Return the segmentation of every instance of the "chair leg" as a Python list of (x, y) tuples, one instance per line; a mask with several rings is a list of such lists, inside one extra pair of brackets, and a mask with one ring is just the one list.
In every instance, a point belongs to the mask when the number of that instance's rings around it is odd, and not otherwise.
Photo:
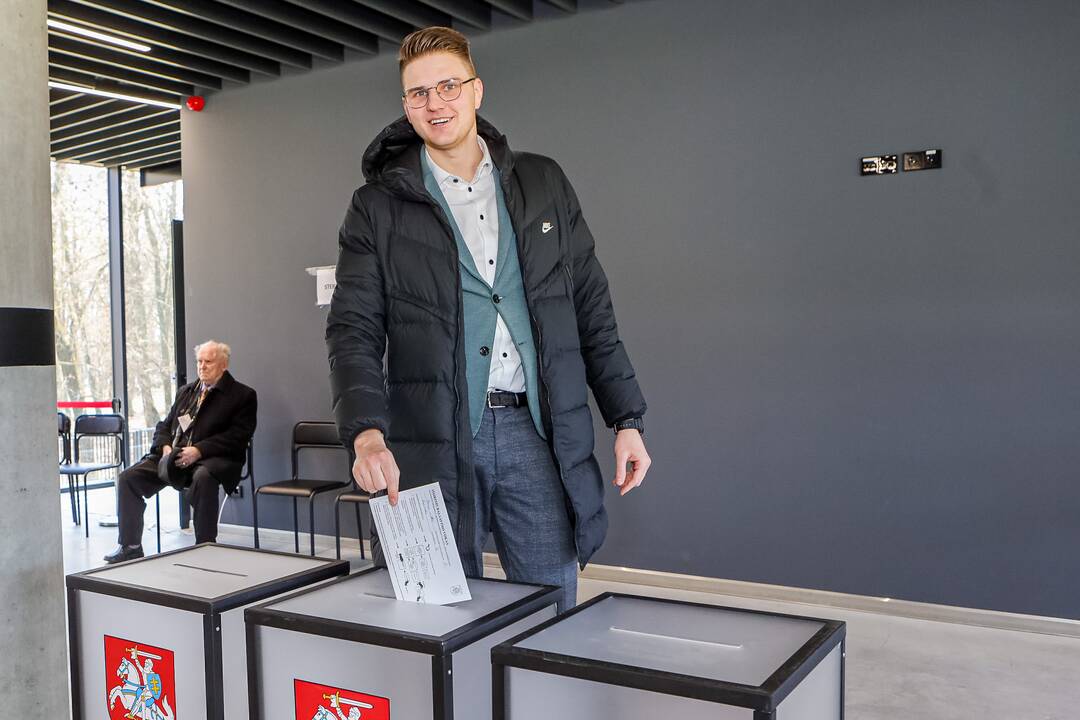
[(85, 527), (85, 537), (89, 538), (89, 516), (88, 493), (88, 488), (87, 475), (82, 476), (83, 492), (83, 499)]
[(298, 516), (297, 503), (297, 497), (292, 498), (293, 513), (294, 539), (295, 553), (299, 554)]
[(361, 558), (366, 560), (363, 539), (363, 526), (361, 520), (361, 516), (360, 503), (354, 503), (358, 533), (358, 541), (360, 549)]
[(79, 511), (77, 505), (77, 501), (78, 495), (76, 491), (72, 489), (72, 476), (67, 474), (66, 478), (69, 492), (69, 500), (74, 524), (77, 525), (80, 523)]
[(257, 499), (258, 494), (253, 487), (252, 496), (253, 518), (253, 525), (254, 545), (255, 549), (259, 549), (260, 546), (259, 541), (259, 529), (258, 522)]
[(191, 523), (191, 518), (189, 508), (184, 491), (181, 488), (178, 492), (178, 509), (179, 525), (180, 529), (187, 529)]
[(221, 504), (219, 508), (219, 513), (218, 522), (220, 526), (221, 520), (223, 516), (223, 512), (225, 507), (226, 506), (231, 495), (226, 492), (222, 500)]
[(68, 476), (69, 489), (70, 493), (74, 499), (75, 513), (75, 521), (76, 527), (82, 523), (81, 516), (82, 511), (79, 493), (78, 476)]
[(161, 552), (161, 532), (160, 491), (155, 494), (155, 514), (156, 518), (155, 522), (157, 549), (159, 555)]
[(341, 560), (341, 542), (340, 519), (340, 502), (336, 497), (334, 503), (335, 527), (335, 539), (336, 559)]
[(317, 495), (312, 495), (309, 499), (309, 519), (310, 541), (310, 553), (313, 558), (315, 555), (315, 532), (314, 501)]

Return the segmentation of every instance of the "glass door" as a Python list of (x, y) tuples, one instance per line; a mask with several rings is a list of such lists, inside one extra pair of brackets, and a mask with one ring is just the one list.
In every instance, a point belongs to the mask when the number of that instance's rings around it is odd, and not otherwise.
[(126, 339), (128, 421), (131, 462), (136, 462), (149, 450), (156, 423), (167, 415), (176, 393), (175, 297), (173, 257), (173, 222), (182, 218), (182, 181), (178, 180), (150, 186), (142, 186), (139, 172), (124, 170), (122, 174), (125, 333)]
[(107, 191), (107, 170), (103, 168), (53, 162), (51, 175), (57, 396), (62, 408), (71, 414), (72, 420), (83, 411), (98, 410), (90, 404), (108, 403), (107, 408), (112, 408), (113, 391), (112, 343), (109, 288), (109, 237)]

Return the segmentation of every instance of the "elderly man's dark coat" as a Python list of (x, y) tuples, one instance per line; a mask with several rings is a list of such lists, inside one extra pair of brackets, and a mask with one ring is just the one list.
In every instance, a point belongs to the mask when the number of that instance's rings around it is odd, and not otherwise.
[[(203, 459), (222, 458), (236, 465), (227, 472), (218, 471), (215, 475), (227, 492), (232, 493), (239, 482), (247, 446), (254, 434), (257, 422), (257, 394), (254, 389), (235, 380), (229, 371), (225, 371), (221, 378), (207, 394), (190, 429), (191, 444), (198, 448)], [(171, 445), (178, 429), (180, 415), (193, 406), (202, 385), (198, 380), (181, 387), (167, 417), (156, 425), (150, 455), (160, 457), (163, 445)]]
[[(339, 235), (339, 259), (327, 330), (333, 409), (343, 442), (350, 448), (357, 433), (373, 427), (382, 430), (400, 468), (402, 489), (456, 478), (460, 509), (455, 528), (460, 548), (471, 548), (475, 524), (469, 500), (474, 490), (459, 261), (453, 233), (444, 212), (423, 186), (420, 161), (421, 141), (404, 117), (380, 132), (364, 155), (363, 170), (367, 183), (354, 194)], [(594, 243), (570, 183), (553, 159), (510, 150), (504, 136), (479, 117), (478, 129), (498, 170), (517, 239), (522, 275), (538, 353), (543, 421), (569, 502), (579, 561), (582, 568), (603, 541), (607, 530), (603, 480), (593, 452), (594, 438), (586, 387), (591, 387), (606, 424), (644, 415), (646, 406), (631, 364), (619, 338), (606, 278), (594, 252)]]

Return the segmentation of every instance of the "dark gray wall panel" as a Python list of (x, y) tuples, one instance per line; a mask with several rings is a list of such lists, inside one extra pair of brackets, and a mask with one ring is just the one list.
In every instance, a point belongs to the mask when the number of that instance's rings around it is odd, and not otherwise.
[[(609, 502), (613, 531), (597, 562), (952, 604), (1075, 617), (1080, 582), (1071, 548), (1079, 546), (1080, 388), (1080, 300), (1075, 118), (1080, 110), (1079, 6), (1069, 3), (952, 2), (686, 2), (639, 2), (477, 35), (473, 47), (487, 91), (483, 112), (519, 147), (554, 155), (576, 184), (612, 283), (621, 329), (650, 403), (647, 441), (656, 463), (645, 489)], [(216, 95), (202, 114), (184, 113), (189, 337), (221, 336), (235, 346), (236, 376), (260, 389), (259, 474), (264, 479), (285, 472), (289, 426), (299, 418), (329, 418), (323, 311), (313, 307), (313, 281), (302, 268), (336, 261), (336, 233), (352, 190), (361, 183), (360, 156), (370, 137), (400, 113), (395, 61), (386, 56)], [(943, 147), (944, 169), (871, 179), (856, 174), (861, 155)], [(610, 434), (598, 427), (600, 461), (611, 475)], [(284, 527), (287, 503), (263, 516)]]

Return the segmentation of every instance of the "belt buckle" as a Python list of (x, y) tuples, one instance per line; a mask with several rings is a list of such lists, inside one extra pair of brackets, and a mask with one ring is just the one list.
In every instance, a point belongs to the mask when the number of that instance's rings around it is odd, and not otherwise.
[(489, 392), (486, 396), (486, 403), (489, 409), (499, 409), (504, 408), (509, 406), (504, 404), (496, 405), (492, 405), (491, 396), (495, 393)]

